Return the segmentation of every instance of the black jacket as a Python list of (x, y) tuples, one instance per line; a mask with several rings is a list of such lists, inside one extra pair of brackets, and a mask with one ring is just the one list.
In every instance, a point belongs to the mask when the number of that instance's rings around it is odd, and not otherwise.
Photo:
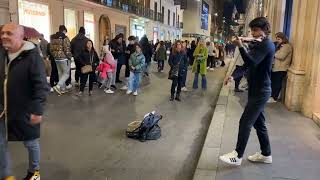
[(179, 70), (178, 75), (182, 77), (183, 76), (184, 76), (187, 71), (189, 63), (188, 62), (187, 54), (184, 52), (179, 52), (181, 53), (174, 54), (172, 53), (170, 54), (168, 62), (171, 68), (174, 66), (178, 65), (179, 63)]
[(77, 34), (71, 41), (71, 52), (73, 55), (76, 61), (79, 59), (80, 54), (84, 51), (85, 51), (86, 44), (89, 39), (83, 34), (81, 33)]
[(271, 93), (271, 73), (272, 63), (274, 58), (275, 52), (275, 47), (273, 43), (270, 39), (266, 38), (261, 42), (257, 42), (253, 44), (250, 48), (248, 53), (244, 48), (239, 48), (242, 57), (245, 63), (249, 68), (248, 73), (248, 82), (249, 88), (248, 93), (249, 97), (253, 97)]
[[(30, 121), (31, 114), (39, 115), (43, 115), (47, 95), (49, 91), (49, 87), (47, 82), (44, 63), (38, 51), (35, 47), (32, 49), (23, 51), (14, 59), (8, 64), (7, 89), (7, 112), (8, 132), (9, 140), (26, 141), (35, 139), (40, 137), (40, 124), (31, 126)], [(1, 105), (3, 108), (4, 102), (4, 93), (5, 67), (5, 63), (9, 62), (8, 56), (3, 56), (3, 51), (0, 56), (0, 95)]]
[[(92, 65), (94, 70), (98, 65), (99, 63), (99, 58), (95, 50), (93, 48), (90, 52), (86, 49), (87, 50), (83, 51), (79, 57), (79, 62), (81, 66), (82, 67), (86, 65)], [(91, 61), (93, 62), (90, 62)]]

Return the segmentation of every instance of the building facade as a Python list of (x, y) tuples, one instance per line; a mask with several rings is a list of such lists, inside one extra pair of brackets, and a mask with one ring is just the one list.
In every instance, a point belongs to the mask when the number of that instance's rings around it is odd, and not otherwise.
[[(44, 34), (45, 38), (49, 40), (49, 36), (57, 31), (59, 26), (63, 24), (68, 28), (68, 37), (71, 39), (77, 34), (79, 27), (84, 26), (86, 30), (86, 35), (93, 40), (97, 48), (101, 47), (105, 39), (113, 39), (118, 33), (123, 33), (126, 38), (131, 35), (141, 37), (146, 34), (150, 40), (156, 41), (156, 39), (167, 40), (173, 40), (181, 37), (181, 28), (177, 24), (173, 24), (173, 21), (177, 21), (177, 17), (182, 18), (179, 6), (174, 6), (173, 0), (139, 0), (134, 1), (120, 0), (10, 0), (0, 1), (0, 6), (1, 24), (11, 21), (24, 25), (36, 28), (39, 32)], [(174, 12), (175, 16), (161, 13), (160, 9), (161, 5), (165, 12)], [(159, 4), (156, 12), (154, 5), (156, 1)], [(170, 20), (170, 24), (166, 21)]]

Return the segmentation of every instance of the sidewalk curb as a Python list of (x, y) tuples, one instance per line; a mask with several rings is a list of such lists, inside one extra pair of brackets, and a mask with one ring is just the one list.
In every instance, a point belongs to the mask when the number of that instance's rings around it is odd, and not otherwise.
[[(193, 180), (215, 180), (218, 166), (219, 158), (220, 151), (222, 142), (223, 129), (226, 117), (226, 111), (227, 109), (229, 92), (230, 88), (227, 86), (222, 85), (221, 91), (220, 91), (218, 99), (208, 131), (206, 137), (205, 142), (202, 148), (202, 151), (194, 175)], [(233, 65), (234, 61), (230, 61), (228, 69), (226, 76), (228, 76), (232, 70)]]

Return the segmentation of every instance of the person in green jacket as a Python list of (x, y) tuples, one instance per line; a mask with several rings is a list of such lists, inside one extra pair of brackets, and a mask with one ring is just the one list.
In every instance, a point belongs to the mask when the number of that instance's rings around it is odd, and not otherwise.
[(206, 48), (204, 39), (201, 39), (198, 44), (198, 45), (193, 54), (193, 55), (195, 59), (193, 64), (192, 71), (195, 75), (193, 85), (193, 89), (198, 89), (198, 79), (200, 73), (202, 77), (202, 89), (205, 90), (207, 89), (207, 84), (206, 77), (207, 71), (206, 66), (207, 68), (208, 49)]
[(158, 61), (158, 72), (163, 72), (164, 68), (164, 61), (167, 60), (167, 54), (165, 46), (163, 41), (160, 41), (156, 50), (155, 56), (157, 61)]

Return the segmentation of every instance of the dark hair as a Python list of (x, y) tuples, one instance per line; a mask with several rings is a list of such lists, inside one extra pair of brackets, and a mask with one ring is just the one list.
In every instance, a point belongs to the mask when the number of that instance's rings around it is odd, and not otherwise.
[(133, 41), (137, 38), (134, 36), (129, 36), (128, 39), (129, 41)]
[(267, 19), (268, 18), (262, 17), (258, 17), (254, 19), (249, 23), (249, 27), (251, 28), (255, 28), (254, 27), (260, 28), (264, 31), (266, 35), (269, 35), (270, 33), (270, 24)]
[(95, 51), (93, 41), (89, 39), (88, 39), (85, 44), (85, 49), (87, 49), (87, 43), (90, 42), (91, 42), (92, 46), (92, 50)]
[(61, 32), (66, 31), (67, 33), (67, 27), (66, 29), (65, 25), (60, 25), (59, 28), (59, 32)]
[[(172, 48), (173, 55), (176, 55), (177, 53), (177, 47), (178, 43), (181, 44), (182, 47), (182, 42), (179, 40), (177, 40), (174, 44)], [(182, 48), (180, 52), (183, 52), (184, 50), (184, 48)]]
[(159, 44), (160, 42), (160, 46), (164, 46), (164, 41), (160, 41)]
[(207, 44), (205, 45), (210, 46), (211, 43), (209, 41), (205, 43)]
[(79, 32), (80, 33), (85, 34), (86, 32), (84, 27), (80, 27)]
[(137, 47), (138, 46), (141, 50), (142, 48), (142, 47), (139, 43), (135, 43), (134, 46)]
[(276, 38), (278, 38), (282, 39), (282, 43), (285, 44), (289, 43), (289, 41), (287, 37), (284, 33), (280, 32), (278, 32), (277, 34), (276, 32), (276, 36), (275, 34)]

